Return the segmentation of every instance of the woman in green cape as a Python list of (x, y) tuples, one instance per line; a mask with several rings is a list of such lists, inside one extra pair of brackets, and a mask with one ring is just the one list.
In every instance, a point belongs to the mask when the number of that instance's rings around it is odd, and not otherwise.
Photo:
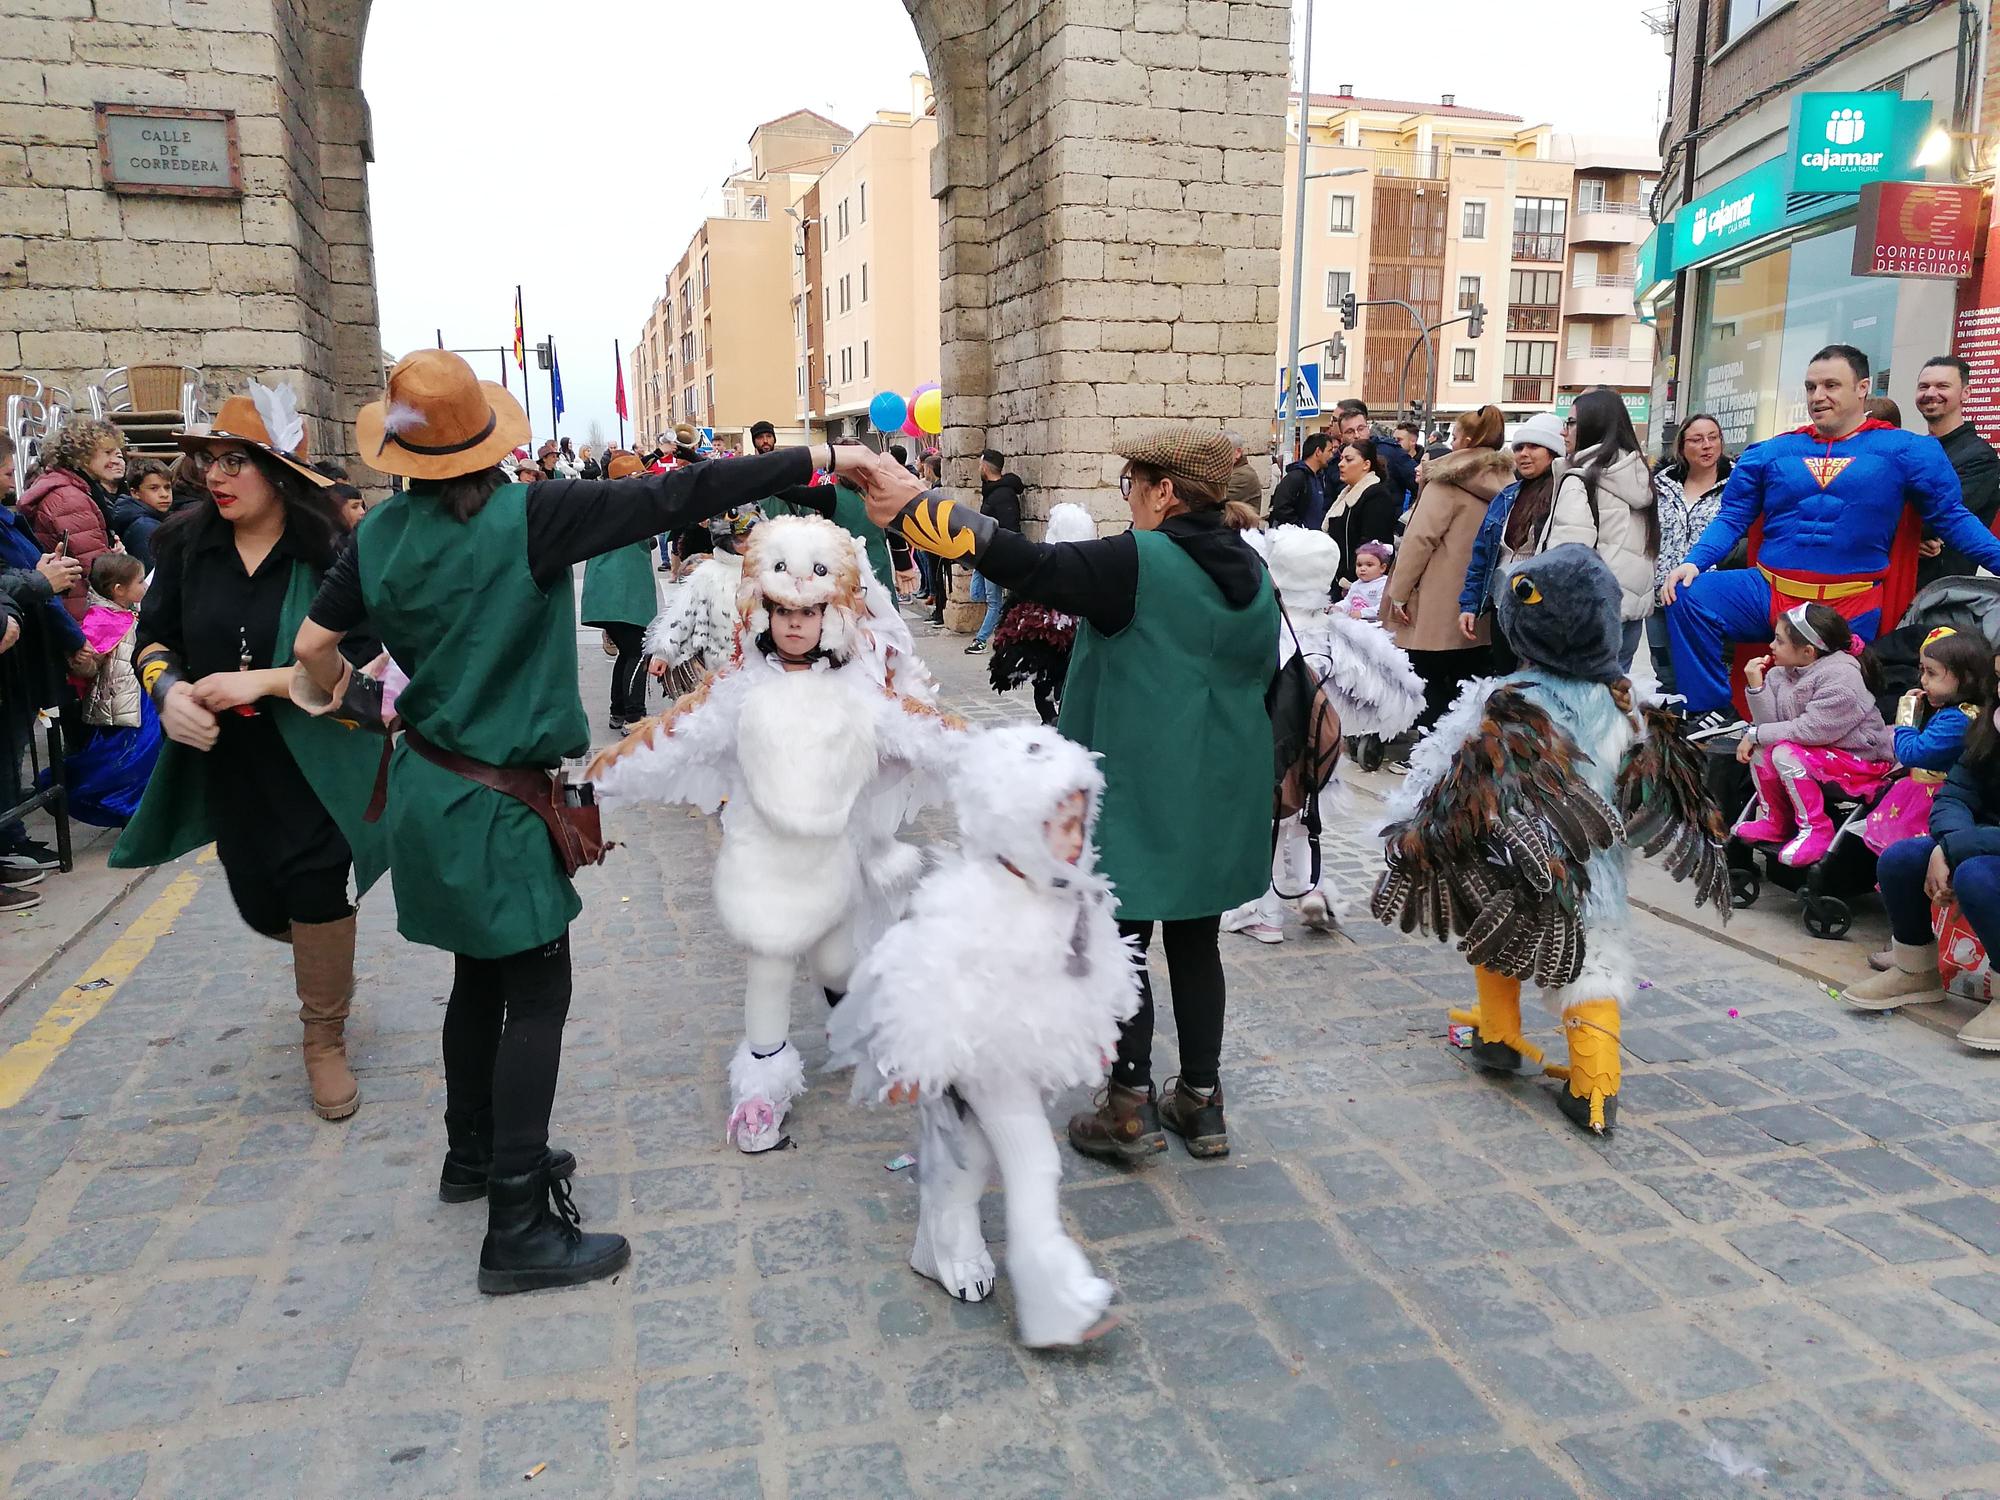
[(331, 481), (308, 466), (304, 425), (290, 387), (251, 383), (249, 394), (225, 401), (210, 431), (178, 439), (205, 473), (206, 499), (175, 513), (153, 537), (157, 565), (137, 629), (135, 665), (156, 706), (166, 740), (140, 806), (110, 858), (121, 869), (159, 864), (213, 841), (238, 911), (255, 931), (291, 945), (312, 1109), (324, 1119), (342, 1119), (357, 1110), (360, 1090), (346, 1060), (344, 1031), (353, 988), (355, 920), (348, 879), (363, 893), (384, 870), (382, 840), (363, 820), (380, 741), (299, 711), (288, 697), (293, 637), (336, 552), (337, 523), (324, 491)]

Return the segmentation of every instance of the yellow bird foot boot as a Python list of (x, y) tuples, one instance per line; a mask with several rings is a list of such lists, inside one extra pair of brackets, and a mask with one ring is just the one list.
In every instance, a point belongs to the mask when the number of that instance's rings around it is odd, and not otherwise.
[(1609, 1134), (1615, 1126), (1621, 1071), (1619, 1043), (1620, 1015), (1617, 1001), (1608, 999), (1579, 1002), (1563, 1009), (1562, 1018), (1570, 1059), (1567, 1066), (1549, 1066), (1545, 1072), (1565, 1080), (1568, 1086), (1557, 1094), (1557, 1103), (1564, 1114), (1575, 1123), (1598, 1134)]
[(1525, 1056), (1540, 1064), (1544, 1054), (1523, 1038), (1520, 1006), (1521, 982), (1475, 965), (1475, 980), (1478, 1008), (1475, 1012), (1453, 1011), (1448, 1014), (1451, 1022), (1475, 1026), (1475, 1041), (1470, 1050), (1473, 1062), (1490, 1072), (1519, 1073)]

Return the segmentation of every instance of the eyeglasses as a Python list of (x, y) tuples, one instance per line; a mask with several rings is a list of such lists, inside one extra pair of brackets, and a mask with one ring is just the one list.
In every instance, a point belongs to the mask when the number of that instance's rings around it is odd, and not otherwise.
[(218, 470), (227, 477), (238, 476), (250, 462), (250, 456), (247, 452), (238, 450), (220, 454), (198, 453), (196, 457), (196, 466), (202, 471)]
[(1129, 474), (1122, 474), (1119, 479), (1119, 485), (1121, 497), (1129, 500), (1133, 485), (1133, 477)]

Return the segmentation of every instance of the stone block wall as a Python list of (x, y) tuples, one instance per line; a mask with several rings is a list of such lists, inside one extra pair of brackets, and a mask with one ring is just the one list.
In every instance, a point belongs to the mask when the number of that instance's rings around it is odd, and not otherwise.
[[(1255, 426), (1270, 420), (1269, 357), (1275, 334), (1290, 0), (905, 0), (931, 68), (941, 118), (932, 189), (940, 202), (941, 333), (949, 482), (970, 489), (977, 450), (998, 445), (1030, 484), (1033, 513), (1067, 498), (1115, 515), (1116, 441), (1163, 418)], [(108, 364), (177, 359), (208, 371), (212, 404), (252, 374), (296, 382), (318, 453), (345, 453), (355, 408), (378, 393), (383, 378), (366, 180), (371, 131), (358, 77), (370, 0), (0, 0), (0, 370), (25, 370), (73, 390)], [(234, 109), (239, 120), (245, 193), (241, 201), (122, 197), (97, 186), (93, 102), (124, 101)]]

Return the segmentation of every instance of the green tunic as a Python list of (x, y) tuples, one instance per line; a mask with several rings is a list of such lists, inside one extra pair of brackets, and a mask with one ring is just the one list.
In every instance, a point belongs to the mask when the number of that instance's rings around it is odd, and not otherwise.
[(587, 560), (581, 599), (581, 621), (585, 626), (601, 627), (615, 624), (650, 625), (658, 609), (651, 550), (641, 541)]
[(1140, 563), (1133, 621), (1113, 637), (1079, 621), (1059, 719), (1061, 733), (1102, 755), (1106, 787), (1097, 827), (1101, 869), (1115, 883), (1120, 920), (1166, 920), (1215, 915), (1261, 894), (1269, 882), (1274, 742), (1263, 694), (1276, 666), (1278, 607), (1267, 579), (1249, 605), (1232, 610), (1208, 575), (1168, 536), (1134, 531)]
[[(896, 592), (895, 577), (885, 533), (868, 519), (864, 496), (842, 484), (835, 487), (835, 503), (831, 519), (844, 530), (863, 541), (872, 571), (893, 598)], [(818, 512), (772, 497), (757, 503), (766, 516), (791, 514), (812, 515)]]
[[(388, 845), (380, 827), (362, 821), (378, 770), (382, 737), (346, 726), (329, 717), (312, 717), (284, 700), (266, 699), (258, 707), (272, 716), (283, 740), (315, 794), (340, 829), (352, 852), (357, 893), (366, 893), (388, 866)], [(165, 863), (214, 840), (202, 753), (164, 738), (139, 807), (119, 838), (108, 862), (115, 868), (142, 868)], [(316, 594), (319, 578), (305, 562), (294, 562), (281, 609), (273, 667), (287, 667), (293, 664), (292, 644)]]
[[(471, 521), (458, 522), (436, 501), (434, 488), (420, 484), (372, 509), (357, 558), (363, 599), (370, 622), (410, 681), (397, 703), (400, 716), (434, 744), (495, 766), (552, 768), (588, 750), (588, 724), (579, 696), (572, 591), (568, 570), (545, 592), (533, 578), (527, 554), (526, 485), (503, 485)], [(411, 941), (478, 958), (502, 957), (553, 942), (582, 909), (556, 858), (545, 825), (520, 802), (434, 765), (400, 744), (393, 759), (385, 814), (400, 932)]]

